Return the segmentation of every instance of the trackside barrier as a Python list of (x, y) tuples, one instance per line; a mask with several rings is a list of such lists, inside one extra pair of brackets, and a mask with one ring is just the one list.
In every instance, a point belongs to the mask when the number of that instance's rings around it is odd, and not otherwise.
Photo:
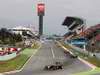
[(6, 61), (14, 58), (18, 55), (15, 53), (11, 53), (13, 54), (3, 55), (5, 56), (0, 56), (0, 61)]

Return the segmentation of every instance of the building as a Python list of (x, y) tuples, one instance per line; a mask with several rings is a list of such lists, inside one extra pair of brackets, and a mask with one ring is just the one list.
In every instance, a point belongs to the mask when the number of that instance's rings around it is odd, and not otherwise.
[(10, 31), (17, 34), (21, 34), (23, 38), (35, 38), (33, 37), (37, 36), (37, 32), (33, 31), (29, 28), (24, 27), (20, 26), (17, 27), (9, 29)]

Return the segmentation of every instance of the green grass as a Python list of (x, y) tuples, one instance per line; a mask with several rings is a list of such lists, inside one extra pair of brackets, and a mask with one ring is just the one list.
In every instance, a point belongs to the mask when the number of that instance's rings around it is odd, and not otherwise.
[(88, 56), (88, 55), (78, 51), (76, 51), (75, 48), (73, 53), (78, 53), (75, 55), (77, 55), (87, 61), (98, 67), (100, 67), (100, 59), (99, 59), (96, 57), (92, 56)]
[(62, 42), (61, 43), (61, 44), (75, 54), (87, 61), (98, 67), (99, 68), (94, 69), (96, 70), (92, 70), (85, 72), (84, 72), (73, 74), (74, 75), (92, 75), (98, 73), (100, 73), (100, 59), (99, 59), (95, 57), (91, 57), (86, 54), (85, 54), (74, 49), (70, 46), (69, 45)]
[(100, 68), (96, 68), (95, 70), (91, 70), (86, 72), (84, 72), (73, 74), (74, 75), (92, 75), (98, 73), (100, 73)]
[(86, 54), (74, 49), (70, 46), (69, 45), (62, 42), (61, 42), (63, 46), (70, 50), (72, 52), (76, 55), (80, 57), (89, 62), (98, 67), (100, 67), (100, 59), (97, 58), (92, 56), (93, 57), (88, 56), (88, 54)]
[(22, 68), (22, 67), (29, 58), (33, 53), (35, 49), (27, 49), (29, 48), (25, 49), (22, 51), (20, 55), (13, 59), (8, 61), (2, 62), (0, 62), (0, 73), (14, 70), (18, 70)]
[(99, 59), (95, 57), (89, 57), (86, 59), (84, 59), (91, 63), (100, 68), (100, 59)]

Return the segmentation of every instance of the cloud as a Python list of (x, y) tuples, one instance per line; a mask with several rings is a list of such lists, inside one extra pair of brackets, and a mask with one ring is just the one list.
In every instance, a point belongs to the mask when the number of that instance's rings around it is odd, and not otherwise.
[(8, 27), (12, 27), (16, 25), (23, 24), (33, 24), (37, 29), (38, 27), (38, 19), (36, 6), (38, 2), (42, 2), (41, 1), (45, 3), (46, 7), (46, 12), (44, 18), (44, 29), (45, 27), (47, 32), (56, 33), (62, 33), (66, 32), (66, 29), (61, 26), (62, 22), (66, 16), (76, 16), (81, 17), (87, 20), (87, 24), (89, 25), (93, 25), (100, 22), (100, 15), (99, 17), (100, 11), (100, 1), (98, 0), (0, 0), (0, 25), (4, 24)]

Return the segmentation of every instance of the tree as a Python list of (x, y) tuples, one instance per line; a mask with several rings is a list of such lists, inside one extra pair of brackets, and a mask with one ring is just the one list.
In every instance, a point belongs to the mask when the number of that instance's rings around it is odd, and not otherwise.
[(5, 28), (1, 28), (3, 29), (0, 29), (0, 43), (3, 44), (14, 44), (18, 42), (22, 41), (22, 36), (19, 34), (15, 34), (11, 32)]

